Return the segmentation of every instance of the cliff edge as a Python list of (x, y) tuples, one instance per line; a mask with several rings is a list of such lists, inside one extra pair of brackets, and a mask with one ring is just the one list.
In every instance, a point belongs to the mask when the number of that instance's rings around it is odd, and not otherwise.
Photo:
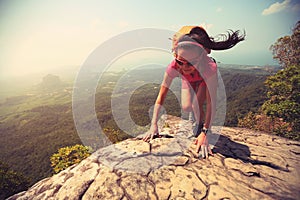
[(12, 196), (8, 200), (21, 199), (56, 199), (134, 199), (213, 199), (300, 199), (300, 142), (293, 141), (272, 135), (246, 129), (223, 127), (219, 127), (219, 132), (211, 134), (214, 156), (210, 156), (209, 159), (201, 159), (194, 151), (195, 147), (191, 133), (191, 123), (173, 116), (165, 116), (164, 127), (162, 131), (163, 137), (155, 139), (149, 143), (144, 142), (138, 139), (130, 139), (100, 149), (79, 164), (71, 167), (53, 176), (40, 181), (34, 185), (28, 190)]

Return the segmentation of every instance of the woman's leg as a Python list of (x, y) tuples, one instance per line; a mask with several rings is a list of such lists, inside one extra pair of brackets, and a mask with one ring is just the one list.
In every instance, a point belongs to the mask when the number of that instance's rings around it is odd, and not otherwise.
[(194, 128), (193, 127), (194, 136), (197, 137), (198, 137), (202, 130), (204, 124), (203, 123), (205, 116), (204, 108), (204, 104), (206, 99), (206, 90), (207, 92), (206, 86), (204, 82), (203, 82), (199, 84), (196, 91), (197, 91), (195, 96), (193, 99), (193, 108), (194, 114), (196, 118), (196, 124)]
[(182, 110), (185, 112), (191, 112), (193, 109), (192, 102), (192, 98), (193, 96), (191, 91), (190, 88), (182, 88), (181, 93), (181, 98)]
[(187, 80), (183, 79), (182, 81), (181, 98), (182, 110), (185, 112), (189, 112), (193, 111), (192, 100), (193, 102), (193, 96), (195, 96), (193, 91), (194, 91), (191, 86)]
[(197, 92), (194, 99), (193, 108), (195, 116), (198, 116), (198, 118), (196, 117), (198, 124), (202, 124), (204, 120), (205, 116), (204, 108), (204, 104), (206, 99), (206, 85), (203, 81), (202, 83), (200, 83), (198, 87)]
[[(193, 112), (194, 114), (195, 120), (197, 124), (201, 124), (203, 122), (204, 116), (204, 108), (203, 108), (206, 98), (206, 86), (204, 82), (199, 83), (194, 87), (185, 81), (182, 81), (182, 86), (181, 97), (182, 107), (183, 111), (188, 112)], [(196, 90), (196, 95), (195, 93)]]

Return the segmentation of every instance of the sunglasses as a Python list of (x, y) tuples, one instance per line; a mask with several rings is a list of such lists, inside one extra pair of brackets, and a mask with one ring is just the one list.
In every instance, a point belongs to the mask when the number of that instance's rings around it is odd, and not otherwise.
[(198, 59), (197, 61), (189, 62), (188, 61), (184, 62), (179, 60), (175, 58), (176, 63), (181, 66), (186, 65), (189, 67), (194, 66), (198, 63)]

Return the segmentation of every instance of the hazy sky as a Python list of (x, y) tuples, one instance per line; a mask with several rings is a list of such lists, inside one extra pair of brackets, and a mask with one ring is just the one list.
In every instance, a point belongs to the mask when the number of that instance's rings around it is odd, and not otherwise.
[(168, 29), (176, 31), (183, 25), (202, 25), (212, 37), (224, 33), (229, 29), (246, 31), (246, 40), (230, 50), (211, 54), (218, 60), (223, 63), (259, 65), (276, 64), (268, 47), (280, 37), (291, 34), (291, 30), (299, 19), (300, 3), (296, 0), (228, 0), (224, 1), (218, 0), (212, 0), (208, 1), (200, 0), (179, 1), (171, 0), (160, 1), (156, 0), (91, 0), (87, 1), (79, 0), (0, 0), (0, 77), (34, 73), (64, 66), (80, 66), (92, 51), (103, 42), (120, 33), (141, 28), (155, 28)]

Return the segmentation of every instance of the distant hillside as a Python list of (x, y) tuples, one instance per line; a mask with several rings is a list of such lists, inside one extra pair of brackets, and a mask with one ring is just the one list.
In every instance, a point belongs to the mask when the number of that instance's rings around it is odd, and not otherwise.
[(243, 117), (250, 111), (256, 112), (266, 99), (266, 88), (264, 82), (269, 74), (267, 73), (262, 74), (261, 71), (257, 74), (253, 73), (249, 73), (248, 71), (234, 70), (228, 70), (220, 69), (225, 87), (227, 98), (227, 106), (225, 124), (227, 126), (237, 126), (238, 119)]
[(42, 78), (42, 82), (36, 86), (36, 89), (43, 92), (51, 92), (55, 91), (60, 90), (67, 86), (67, 84), (61, 81), (60, 77), (55, 75), (49, 74)]

